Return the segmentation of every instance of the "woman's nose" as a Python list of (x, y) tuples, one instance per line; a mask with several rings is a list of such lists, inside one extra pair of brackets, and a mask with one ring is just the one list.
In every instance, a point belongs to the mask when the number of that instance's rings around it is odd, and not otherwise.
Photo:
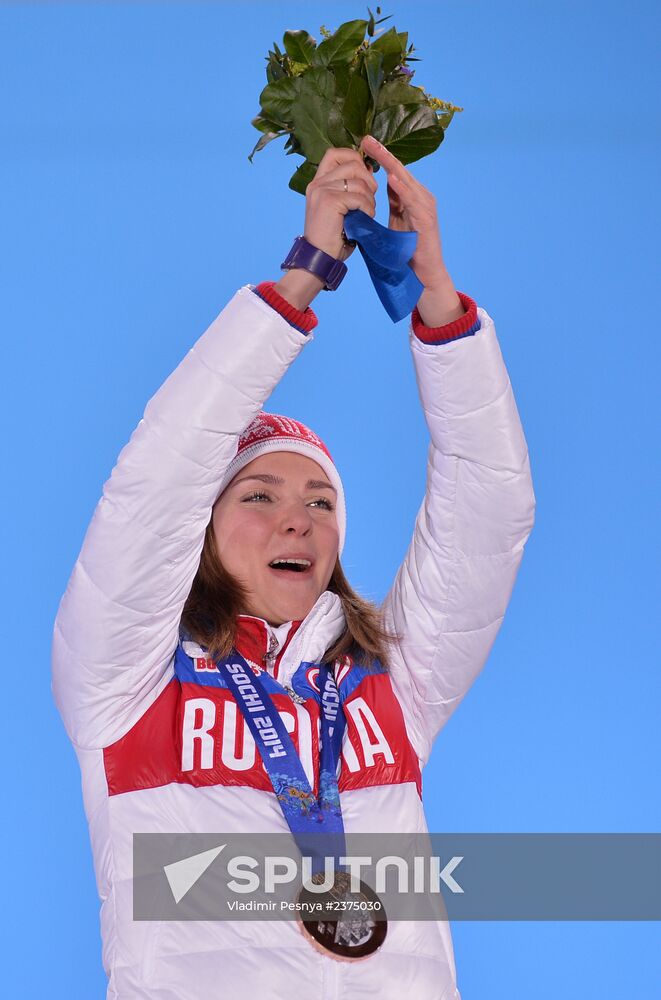
[(293, 532), (299, 534), (307, 534), (311, 529), (313, 521), (307, 506), (298, 504), (292, 505), (283, 514), (281, 521), (281, 529), (284, 532)]

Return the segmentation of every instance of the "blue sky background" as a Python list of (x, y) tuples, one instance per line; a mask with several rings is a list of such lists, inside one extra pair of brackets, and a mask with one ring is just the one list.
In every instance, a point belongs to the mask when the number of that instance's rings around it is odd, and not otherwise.
[[(659, 7), (654, 2), (447, 2), (384, 5), (420, 51), (416, 83), (462, 107), (438, 153), (411, 168), (438, 198), (446, 260), (458, 288), (472, 295), (494, 318), (521, 412), (532, 459), (539, 510), (509, 611), (486, 669), (440, 737), (424, 776), (427, 816), (434, 831), (659, 831), (658, 468), (659, 335), (654, 317), (659, 255)], [(6, 572), (3, 593), (6, 686), (4, 823), (3, 983), (7, 996), (81, 998), (105, 997), (94, 880), (77, 765), (49, 694), (49, 651), (52, 620), (103, 483), (153, 392), (240, 285), (277, 276), (280, 260), (302, 227), (304, 201), (286, 187), (298, 158), (285, 158), (276, 142), (248, 164), (267, 48), (288, 28), (317, 29), (366, 14), (361, 3), (5, 3), (0, 6), (0, 315), (5, 372), (1, 402), (5, 444), (2, 530)], [(383, 597), (405, 549), (423, 490), (427, 440), (408, 354), (406, 323), (393, 325), (382, 310), (357, 255), (339, 293), (318, 298), (319, 332), (272, 398), (270, 408), (306, 420), (328, 440), (345, 480), (350, 514), (344, 562), (352, 582), (373, 599)], [(659, 997), (658, 924), (455, 924), (456, 957), (463, 1000)]]

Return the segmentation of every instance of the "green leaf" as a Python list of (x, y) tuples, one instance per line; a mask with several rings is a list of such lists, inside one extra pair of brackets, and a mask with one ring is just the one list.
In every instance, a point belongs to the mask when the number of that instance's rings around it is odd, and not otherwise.
[(301, 145), (295, 135), (292, 135), (290, 131), (286, 144), (285, 142), (285, 148), (287, 151), (287, 156), (291, 156), (292, 153), (298, 153), (302, 156), (301, 149)]
[(339, 27), (330, 38), (326, 39), (316, 48), (312, 57), (312, 63), (316, 66), (328, 66), (336, 63), (351, 62), (364, 38), (368, 22), (364, 20), (347, 21)]
[(286, 51), (290, 58), (295, 62), (299, 63), (310, 64), (313, 53), (316, 47), (316, 41), (307, 31), (301, 30), (292, 31), (288, 29), (283, 36), (283, 40)]
[[(369, 37), (373, 37), (375, 32), (376, 25), (384, 22), (392, 17), (392, 14), (377, 20), (368, 6), (368, 12), (370, 16), (368, 23), (367, 32)], [(381, 13), (381, 8), (377, 6), (376, 11), (377, 15)]]
[(271, 83), (286, 76), (285, 72), (278, 60), (274, 52), (269, 52), (269, 56), (267, 62), (267, 66), (266, 73), (268, 82)]
[(306, 158), (318, 164), (327, 148), (334, 145), (329, 133), (335, 95), (335, 82), (332, 72), (321, 67), (310, 71), (300, 78), (299, 94), (291, 110), (292, 120), (296, 137)]
[(384, 76), (382, 67), (383, 61), (383, 53), (371, 50), (366, 53), (364, 60), (364, 66), (366, 77), (375, 107), (377, 102), (379, 90), (383, 81)]
[(251, 123), (255, 128), (264, 133), (271, 131), (281, 131), (283, 123), (273, 121), (262, 116), (258, 115), (253, 119)]
[(290, 133), (284, 147), (286, 151), (286, 155), (290, 155), (296, 153), (301, 154), (300, 145), (295, 136), (291, 133)]
[(372, 134), (390, 151), (404, 163), (410, 163), (434, 151), (443, 140), (443, 130), (437, 119), (435, 112), (425, 104), (401, 105), (390, 107), (376, 113), (372, 125)]
[(440, 145), (444, 138), (444, 130), (437, 122), (436, 125), (413, 131), (407, 135), (391, 143), (386, 147), (404, 164), (408, 164), (434, 152)]
[(289, 188), (301, 194), (305, 195), (308, 183), (313, 180), (318, 168), (318, 164), (314, 164), (307, 160), (298, 167), (289, 182)]
[(376, 114), (373, 122), (372, 133), (391, 152), (404, 164), (412, 162), (433, 152), (442, 142), (444, 133), (433, 110), (424, 104), (390, 107)]
[(377, 113), (389, 107), (414, 105), (426, 102), (425, 95), (421, 88), (413, 86), (400, 79), (397, 79), (383, 84), (379, 91), (376, 107)]
[(454, 115), (453, 111), (445, 112), (438, 115), (438, 120), (443, 129), (447, 129)]
[(372, 123), (372, 135), (387, 146), (392, 142), (415, 130), (438, 125), (436, 114), (426, 103), (407, 105), (396, 105), (377, 110)]
[(262, 135), (254, 147), (248, 158), (251, 163), (254, 155), (274, 139), (282, 136), (288, 133), (284, 131), (272, 132), (268, 132)]
[(313, 92), (328, 100), (334, 99), (336, 95), (335, 82), (335, 74), (330, 68), (320, 67), (316, 67), (307, 71), (302, 80), (301, 90)]
[(328, 125), (327, 130), (330, 143), (333, 147), (342, 148), (350, 148), (355, 144), (352, 136), (345, 126), (342, 110), (344, 104), (340, 101), (335, 101), (331, 107), (328, 116)]
[(263, 117), (273, 118), (279, 121), (289, 122), (291, 118), (291, 108), (298, 94), (301, 78), (285, 77), (267, 85), (260, 95), (260, 102), (262, 109)]
[(399, 34), (394, 27), (376, 39), (371, 45), (371, 52), (379, 52), (383, 54), (382, 68), (385, 76), (399, 65), (406, 54), (406, 49), (402, 47)]
[(370, 93), (368, 84), (358, 73), (354, 73), (351, 77), (344, 102), (343, 118), (344, 124), (357, 145), (366, 133), (366, 120), (370, 102)]
[(354, 74), (348, 63), (337, 63), (332, 66), (332, 71), (334, 75), (336, 83), (336, 94), (343, 97), (346, 95), (351, 79)]

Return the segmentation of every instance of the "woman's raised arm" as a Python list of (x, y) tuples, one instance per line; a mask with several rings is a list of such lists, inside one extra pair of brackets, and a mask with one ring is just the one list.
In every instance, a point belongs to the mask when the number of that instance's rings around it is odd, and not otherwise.
[[(308, 339), (317, 318), (307, 307), (324, 283), (305, 271), (293, 270), (278, 282), (240, 289), (150, 401), (142, 419), (122, 453), (104, 489), (58, 611), (53, 638), (53, 693), (71, 740), (82, 748), (103, 748), (121, 737), (153, 702), (171, 678), (182, 610), (196, 573), (205, 531), (225, 471), (236, 452), (239, 436), (257, 414)], [(330, 149), (306, 198), (305, 234), (311, 243), (335, 257), (350, 255), (341, 238), (345, 213), (357, 207), (373, 215), (375, 183), (357, 151)]]
[(105, 485), (58, 612), (53, 639), (53, 693), (71, 740), (80, 747), (103, 748), (123, 735), (155, 699), (172, 675), (172, 656), (177, 644), (181, 613), (196, 571), (207, 523), (225, 470), (235, 453), (239, 435), (257, 413), (306, 342), (307, 338), (247, 286), (236, 294), (150, 401), (143, 416)]
[(388, 172), (392, 228), (415, 229), (420, 236), (412, 264), (425, 289), (412, 317), (411, 346), (420, 395), (430, 437), (426, 494), (417, 517), (412, 541), (384, 605), (387, 627), (401, 637), (392, 654), (392, 679), (405, 712), (410, 737), (423, 764), (428, 760), (434, 738), (464, 696), (486, 660), (505, 613), (534, 514), (534, 499), (526, 443), (492, 319), (467, 296), (456, 292), (443, 261), (435, 199), (392, 155), (370, 139), (363, 146)]

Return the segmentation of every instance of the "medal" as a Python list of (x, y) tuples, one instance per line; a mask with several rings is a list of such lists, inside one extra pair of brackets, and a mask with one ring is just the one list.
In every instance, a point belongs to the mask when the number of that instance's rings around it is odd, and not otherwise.
[(310, 857), (312, 867), (311, 882), (319, 886), (325, 883), (325, 851), (318, 842), (319, 833), (334, 838), (332, 853), (335, 860), (334, 881), (329, 890), (314, 892), (304, 885), (297, 895), (297, 914), (301, 931), (313, 946), (327, 956), (342, 961), (352, 961), (368, 958), (382, 945), (387, 933), (387, 921), (383, 905), (377, 894), (362, 880), (358, 892), (351, 891), (351, 875), (342, 869), (338, 859), (346, 853), (343, 821), (337, 779), (342, 741), (346, 721), (333, 675), (325, 663), (319, 667), (321, 720), (321, 737), (318, 799), (312, 790), (295, 747), (261, 678), (253, 674), (246, 660), (235, 649), (228, 660), (217, 662), (218, 670), (235, 699), (258, 748), (284, 817), (302, 855)]
[[(316, 915), (307, 919), (299, 916), (299, 925), (303, 933), (317, 950), (339, 961), (354, 961), (368, 958), (382, 945), (387, 933), (387, 921), (384, 908), (378, 895), (362, 880), (358, 892), (351, 890), (351, 879), (349, 873), (336, 871), (333, 886), (324, 892), (313, 892), (304, 886), (298, 893), (297, 902), (301, 913), (312, 912)], [(319, 884), (325, 879), (320, 872), (312, 877), (312, 883)]]

